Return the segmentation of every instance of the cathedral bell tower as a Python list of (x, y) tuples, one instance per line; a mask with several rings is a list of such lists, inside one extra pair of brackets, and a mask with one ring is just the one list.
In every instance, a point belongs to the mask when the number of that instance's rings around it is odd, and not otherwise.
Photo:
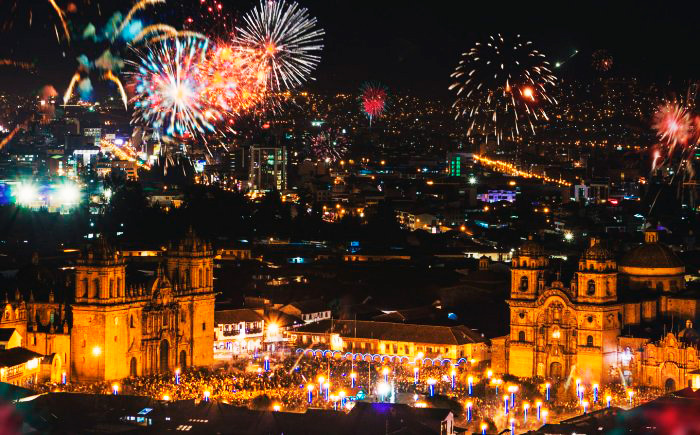
[(600, 239), (593, 237), (590, 241), (590, 246), (584, 253), (579, 262), (578, 271), (576, 275), (576, 290), (574, 293), (575, 302), (586, 303), (607, 303), (616, 301), (617, 297), (617, 267), (616, 262), (612, 254), (601, 244)]
[(71, 348), (72, 378), (81, 381), (97, 381), (122, 378), (128, 376), (127, 365), (122, 363), (126, 350), (126, 343), (128, 336), (126, 317), (125, 272), (125, 262), (120, 254), (101, 237), (85, 249), (77, 261), (75, 287), (75, 302), (72, 308), (73, 316), (73, 327), (71, 331)]
[(511, 276), (511, 299), (532, 300), (537, 298), (538, 294), (544, 290), (544, 273), (548, 265), (549, 261), (543, 247), (534, 241), (530, 235), (529, 240), (519, 247), (512, 259)]

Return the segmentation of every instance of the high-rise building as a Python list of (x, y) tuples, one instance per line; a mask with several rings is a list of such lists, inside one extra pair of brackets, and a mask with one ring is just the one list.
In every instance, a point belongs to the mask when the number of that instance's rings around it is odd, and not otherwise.
[(453, 153), (448, 153), (447, 157), (447, 161), (449, 176), (454, 177), (466, 177), (474, 162), (474, 158), (472, 153), (457, 152)]
[(266, 147), (250, 146), (249, 182), (253, 190), (285, 190), (287, 187), (287, 156), (286, 147)]

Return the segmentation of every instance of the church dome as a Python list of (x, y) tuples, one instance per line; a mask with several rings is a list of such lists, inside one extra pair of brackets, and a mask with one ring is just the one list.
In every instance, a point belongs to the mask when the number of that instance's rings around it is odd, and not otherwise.
[(585, 260), (602, 261), (606, 261), (614, 259), (614, 255), (599, 242), (595, 242), (595, 244), (586, 249), (586, 250), (583, 254), (582, 259)]
[(532, 236), (530, 236), (529, 239), (518, 248), (518, 255), (532, 257), (545, 256), (546, 254), (544, 248), (538, 243), (533, 240)]
[(680, 258), (668, 247), (658, 242), (658, 233), (655, 231), (647, 231), (645, 234), (645, 243), (642, 245), (633, 249), (623, 256), (619, 266), (627, 268), (668, 269), (684, 268), (684, 264)]

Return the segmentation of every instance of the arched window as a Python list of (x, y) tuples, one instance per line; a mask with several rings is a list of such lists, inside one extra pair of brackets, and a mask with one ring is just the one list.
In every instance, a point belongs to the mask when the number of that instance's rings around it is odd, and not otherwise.
[(591, 296), (595, 294), (595, 281), (591, 279), (590, 279), (587, 284), (587, 295)]
[(527, 261), (525, 260), (523, 260), (522, 265), (522, 267), (527, 268), (528, 266)]
[(594, 340), (592, 335), (588, 335), (590, 336), (587, 336), (586, 346), (589, 347), (593, 347), (594, 343)]
[(200, 287), (200, 289), (203, 285), (203, 272), (201, 268), (198, 271), (198, 287)]
[(84, 297), (88, 297), (89, 287), (89, 283), (88, 278), (83, 278), (82, 281), (82, 291), (81, 296)]
[(131, 315), (130, 316), (130, 328), (135, 328), (135, 323), (133, 314)]
[(662, 291), (664, 290), (664, 286), (663, 282), (657, 282), (656, 285), (656, 290), (658, 291)]
[(132, 357), (130, 361), (130, 376), (132, 377), (136, 377), (137, 375), (137, 361), (135, 357)]
[(180, 353), (179, 360), (180, 369), (183, 371), (186, 369), (187, 365), (186, 351), (184, 350), (183, 349)]
[(116, 292), (116, 296), (123, 296), (122, 286), (122, 282), (121, 277), (118, 277), (117, 279)]
[(111, 298), (115, 296), (114, 293), (114, 279), (112, 278), (110, 278), (109, 283), (109, 298)]
[(93, 281), (93, 292), (92, 297), (99, 297), (100, 293), (100, 280), (97, 278), (96, 277)]
[(526, 336), (524, 331), (519, 331), (518, 336), (518, 341), (522, 342), (527, 341), (525, 340)]
[(529, 286), (528, 277), (526, 276), (522, 276), (520, 280), (520, 291), (527, 291)]

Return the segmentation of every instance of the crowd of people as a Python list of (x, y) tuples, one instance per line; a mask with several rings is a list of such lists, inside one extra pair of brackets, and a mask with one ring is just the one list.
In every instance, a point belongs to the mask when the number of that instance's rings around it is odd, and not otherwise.
[[(471, 402), (472, 425), (487, 423), (490, 427), (501, 428), (508, 427), (511, 419), (517, 419), (520, 430), (539, 427), (545, 418), (537, 420), (536, 403), (541, 402), (550, 422), (580, 414), (583, 400), (575, 395), (574, 379), (565, 379), (551, 386), (548, 401), (544, 381), (527, 381), (506, 377), (499, 379), (484, 366), (467, 364), (457, 367), (448, 364), (441, 366), (381, 363), (374, 361), (356, 361), (304, 356), (293, 356), (277, 361), (269, 361), (269, 370), (262, 358), (235, 361), (215, 370), (195, 368), (176, 373), (150, 375), (123, 379), (117, 384), (111, 382), (52, 384), (46, 384), (41, 387), (44, 391), (66, 391), (101, 394), (116, 393), (147, 396), (162, 400), (207, 399), (255, 409), (277, 409), (291, 411), (302, 411), (308, 407), (327, 408), (340, 407), (339, 398), (351, 405), (353, 400), (391, 400), (401, 393), (417, 403), (422, 402), (429, 406), (444, 398), (455, 413), (455, 418), (467, 424), (466, 403)], [(594, 403), (590, 385), (585, 392), (589, 411), (607, 406), (606, 398), (609, 394), (613, 399), (613, 406), (625, 407), (630, 405), (628, 391), (623, 385), (612, 385), (598, 391), (598, 401)], [(653, 390), (636, 390), (631, 404), (637, 404), (657, 396), (661, 392)], [(511, 404), (506, 414), (503, 395), (508, 393), (508, 387), (516, 388), (516, 407)], [(530, 406), (528, 420), (524, 418), (525, 402)], [(468, 387), (472, 377), (472, 389)], [(383, 387), (384, 393), (377, 393)]]

